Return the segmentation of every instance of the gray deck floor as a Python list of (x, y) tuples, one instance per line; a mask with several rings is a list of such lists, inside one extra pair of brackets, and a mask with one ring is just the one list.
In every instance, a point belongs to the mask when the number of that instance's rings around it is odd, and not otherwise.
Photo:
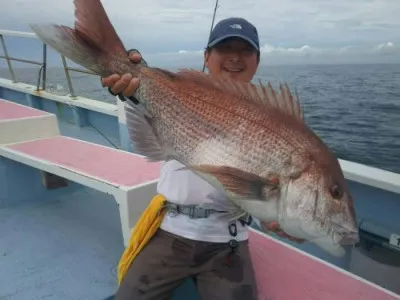
[(77, 299), (88, 300), (103, 299), (114, 292), (116, 288), (116, 267), (123, 249), (120, 221), (116, 203), (111, 196), (86, 188), (82, 188), (75, 185), (68, 188), (69, 192), (41, 204), (19, 206), (0, 210), (0, 300), (37, 300), (41, 299), (68, 300)]
[[(113, 294), (117, 286), (116, 275), (116, 267), (123, 250), (122, 236), (118, 208), (112, 196), (71, 183), (69, 187), (58, 191), (53, 197), (34, 204), (25, 204), (0, 210), (0, 300), (65, 300), (99, 300)], [(110, 146), (108, 142), (92, 128), (87, 127), (83, 130), (64, 122), (60, 122), (60, 129), (62, 134), (73, 137), (82, 138), (89, 141)], [(118, 140), (117, 136), (113, 141)]]

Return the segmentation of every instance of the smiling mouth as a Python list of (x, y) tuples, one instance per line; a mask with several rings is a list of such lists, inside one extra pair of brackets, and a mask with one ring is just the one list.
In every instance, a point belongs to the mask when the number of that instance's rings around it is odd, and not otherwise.
[(244, 69), (242, 68), (223, 68), (224, 71), (234, 73), (242, 72)]

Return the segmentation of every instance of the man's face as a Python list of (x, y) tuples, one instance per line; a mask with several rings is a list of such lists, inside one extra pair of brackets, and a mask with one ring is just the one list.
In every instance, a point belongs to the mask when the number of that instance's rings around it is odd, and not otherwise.
[(211, 74), (224, 75), (228, 75), (230, 78), (242, 81), (251, 81), (257, 70), (258, 64), (257, 51), (247, 42), (239, 38), (232, 38), (221, 42), (216, 45), (209, 51), (205, 53), (205, 64)]

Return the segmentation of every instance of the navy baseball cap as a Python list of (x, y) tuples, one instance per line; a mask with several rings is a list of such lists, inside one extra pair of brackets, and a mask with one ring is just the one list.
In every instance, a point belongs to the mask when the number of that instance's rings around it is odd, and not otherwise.
[(208, 47), (212, 47), (224, 40), (231, 37), (238, 37), (243, 39), (250, 43), (258, 52), (259, 50), (259, 39), (257, 30), (254, 25), (242, 18), (228, 18), (222, 20), (216, 24), (210, 35), (208, 43)]

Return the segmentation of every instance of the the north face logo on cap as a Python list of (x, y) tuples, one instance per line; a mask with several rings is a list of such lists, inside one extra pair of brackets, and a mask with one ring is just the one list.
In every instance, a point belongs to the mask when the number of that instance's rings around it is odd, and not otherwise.
[(242, 26), (239, 24), (233, 24), (231, 25), (228, 26), (234, 29), (242, 29)]

